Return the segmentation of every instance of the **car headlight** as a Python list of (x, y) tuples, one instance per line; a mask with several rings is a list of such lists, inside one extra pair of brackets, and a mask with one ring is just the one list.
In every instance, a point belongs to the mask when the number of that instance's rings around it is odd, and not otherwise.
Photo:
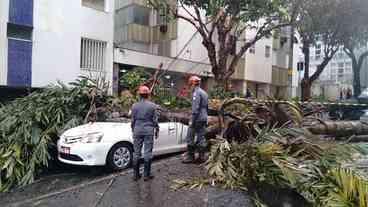
[(103, 133), (99, 132), (95, 132), (97, 133), (90, 133), (85, 135), (81, 140), (82, 143), (96, 143), (101, 141), (103, 137)]

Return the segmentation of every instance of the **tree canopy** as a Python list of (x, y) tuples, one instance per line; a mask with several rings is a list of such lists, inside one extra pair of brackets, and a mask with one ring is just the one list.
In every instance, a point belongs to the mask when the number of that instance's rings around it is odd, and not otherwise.
[[(304, 76), (302, 82), (302, 98), (305, 100), (309, 99), (311, 95), (311, 84), (318, 79), (328, 64), (332, 59), (342, 44), (342, 40), (345, 34), (345, 30), (347, 23), (345, 18), (353, 15), (352, 10), (347, 9), (351, 3), (352, 0), (304, 0), (300, 2), (296, 24), (296, 28), (300, 35), (301, 36), (302, 48), (305, 58), (305, 65)], [(316, 71), (312, 74), (310, 74), (309, 64), (310, 60), (310, 47), (317, 45), (317, 42), (324, 46), (321, 49), (321, 61), (317, 66)]]
[[(295, 4), (290, 4), (298, 0), (245, 0), (241, 1), (237, 0), (180, 0), (176, 1), (168, 0), (150, 0), (151, 4), (156, 8), (164, 7), (168, 8), (168, 12), (172, 17), (182, 19), (188, 22), (195, 27), (203, 39), (202, 43), (208, 52), (208, 57), (212, 67), (212, 71), (218, 84), (226, 87), (229, 79), (235, 71), (236, 66), (247, 50), (264, 37), (271, 35), (272, 31), (279, 28), (291, 25), (291, 21), (296, 14)], [(248, 30), (256, 31), (254, 37), (250, 39), (245, 39), (245, 31)], [(237, 43), (240, 47), (236, 47)]]

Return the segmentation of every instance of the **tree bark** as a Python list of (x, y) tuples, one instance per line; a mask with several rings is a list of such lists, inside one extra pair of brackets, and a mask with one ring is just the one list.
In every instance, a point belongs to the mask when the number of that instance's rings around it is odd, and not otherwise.
[[(310, 99), (311, 97), (311, 84), (309, 74), (310, 55), (310, 44), (308, 40), (303, 40), (303, 44), (302, 51), (304, 55), (304, 66), (305, 64), (304, 71), (304, 75), (301, 84), (301, 96), (302, 101), (306, 101)], [(303, 39), (306, 38), (305, 36)]]
[(307, 127), (307, 128), (311, 133), (319, 135), (330, 135), (336, 137), (340, 137), (356, 135), (368, 135), (368, 123), (363, 122), (359, 121), (328, 121), (321, 123), (312, 125), (312, 126)]
[(354, 97), (357, 98), (361, 93), (361, 85), (360, 74), (360, 70), (359, 65), (355, 62), (357, 61), (353, 61), (352, 65), (353, 73), (353, 83), (354, 93)]
[(301, 83), (302, 95), (301, 93), (302, 99), (302, 101), (307, 101), (311, 99), (311, 93), (312, 95), (311, 88), (311, 83), (309, 79), (306, 79), (304, 78)]

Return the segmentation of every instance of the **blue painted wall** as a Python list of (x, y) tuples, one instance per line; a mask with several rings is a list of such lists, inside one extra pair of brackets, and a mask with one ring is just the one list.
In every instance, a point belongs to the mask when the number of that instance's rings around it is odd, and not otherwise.
[[(8, 40), (8, 71), (7, 80), (8, 86), (31, 86), (32, 80), (32, 41), (19, 40), (10, 38)], [(8, 22), (14, 24), (26, 26), (33, 27), (33, 0), (9, 0), (9, 17)]]
[(23, 25), (33, 26), (33, 0), (10, 0), (9, 5), (9, 22), (11, 23)]
[(12, 39), (8, 39), (8, 71), (7, 80), (8, 86), (31, 86), (32, 78), (32, 42)]

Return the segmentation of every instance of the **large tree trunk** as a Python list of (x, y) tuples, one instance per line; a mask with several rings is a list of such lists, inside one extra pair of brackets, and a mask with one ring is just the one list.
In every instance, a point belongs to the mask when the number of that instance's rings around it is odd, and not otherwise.
[(307, 128), (311, 133), (319, 135), (328, 135), (336, 137), (343, 137), (357, 135), (368, 135), (368, 123), (359, 121), (328, 121), (321, 123), (312, 125), (312, 126), (307, 127)]
[(354, 93), (354, 97), (358, 98), (357, 97), (361, 94), (361, 86), (360, 73), (360, 69), (358, 65), (353, 63), (353, 83)]
[(311, 87), (312, 85), (309, 79), (303, 79), (301, 83), (301, 89), (302, 89), (301, 91), (302, 101), (307, 101), (311, 99), (312, 92), (310, 91), (312, 90)]
[(309, 72), (310, 56), (310, 44), (308, 40), (303, 40), (303, 44), (302, 51), (304, 55), (304, 67), (305, 65), (304, 71), (304, 75), (303, 79), (301, 83), (301, 96), (302, 101), (306, 101), (310, 99), (311, 97), (311, 89), (312, 83), (309, 76)]

